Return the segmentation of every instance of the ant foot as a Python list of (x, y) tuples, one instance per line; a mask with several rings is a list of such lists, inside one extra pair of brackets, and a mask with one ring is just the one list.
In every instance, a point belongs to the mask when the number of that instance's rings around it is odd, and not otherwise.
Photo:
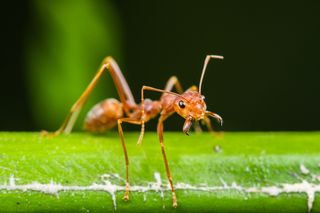
[(128, 201), (129, 199), (129, 184), (130, 183), (126, 182), (125, 194), (124, 195), (123, 200)]
[(48, 138), (52, 138), (60, 134), (58, 131), (56, 131), (52, 133), (45, 130), (43, 130), (40, 132), (40, 136), (43, 137)]
[(141, 146), (144, 134), (145, 133), (140, 133), (137, 143), (137, 146)]
[(172, 192), (172, 196), (173, 206), (175, 208), (178, 206), (177, 201), (176, 195), (175, 192)]
[(129, 199), (129, 191), (126, 191), (124, 196), (123, 199), (124, 201), (128, 201)]
[(138, 140), (139, 141), (135, 144), (138, 146), (141, 146), (142, 145), (142, 141)]

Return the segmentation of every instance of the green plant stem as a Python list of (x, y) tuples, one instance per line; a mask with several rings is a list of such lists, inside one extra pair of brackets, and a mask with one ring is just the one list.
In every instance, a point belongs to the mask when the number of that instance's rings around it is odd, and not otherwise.
[[(144, 192), (134, 191), (130, 193), (130, 199), (127, 203), (121, 199), (124, 194), (123, 190), (116, 191), (116, 210), (110, 193), (102, 190), (62, 190), (56, 193), (43, 193), (47, 189), (33, 190), (10, 190), (10, 187), (25, 186), (34, 182), (55, 186), (59, 184), (63, 187), (78, 186), (88, 187), (95, 184), (102, 185), (110, 183), (114, 186), (124, 187), (125, 167), (124, 158), (119, 137), (116, 132), (110, 132), (103, 135), (94, 135), (86, 133), (73, 133), (69, 135), (61, 135), (54, 138), (42, 138), (39, 133), (14, 133), (1, 132), (0, 137), (0, 188), (0, 212), (32, 212), (36, 211), (55, 212), (110, 212), (114, 211), (153, 212), (167, 211), (172, 212), (184, 212), (188, 211), (201, 212), (207, 211), (214, 212), (307, 212), (310, 198), (306, 193), (286, 192), (274, 196), (262, 191), (263, 187), (283, 189), (283, 184), (288, 184), (293, 187), (297, 184), (305, 183), (315, 187), (319, 185), (320, 164), (320, 133), (316, 132), (310, 133), (296, 132), (288, 133), (234, 133), (228, 132), (215, 137), (210, 134), (192, 134), (188, 137), (182, 133), (166, 132), (164, 139), (170, 168), (174, 183), (177, 187), (178, 208), (172, 208), (171, 194), (167, 186), (167, 180), (157, 135), (152, 132), (146, 134), (141, 146), (136, 145), (138, 133), (125, 133), (125, 139), (127, 146), (130, 164), (129, 169), (130, 185), (143, 187), (156, 186), (155, 172), (160, 174), (162, 187), (160, 191), (148, 190)], [(320, 212), (319, 199), (315, 193), (315, 198), (310, 209), (314, 212)], [(216, 190), (200, 190), (201, 187), (221, 187)], [(188, 189), (185, 183), (197, 188), (194, 190)], [(161, 190), (164, 194), (162, 199)]]

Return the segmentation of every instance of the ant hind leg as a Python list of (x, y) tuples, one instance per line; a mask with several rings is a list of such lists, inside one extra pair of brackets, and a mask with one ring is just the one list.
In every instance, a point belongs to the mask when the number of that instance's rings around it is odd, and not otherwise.
[(82, 108), (92, 91), (95, 87), (98, 81), (106, 70), (108, 70), (115, 84), (117, 90), (120, 97), (121, 102), (125, 111), (129, 110), (130, 106), (135, 106), (136, 104), (133, 97), (130, 89), (118, 65), (115, 60), (111, 57), (106, 57), (103, 61), (98, 71), (78, 100), (74, 103), (64, 121), (58, 130), (51, 134), (46, 131), (42, 131), (41, 134), (44, 136), (54, 136), (58, 135), (62, 133), (66, 133), (67, 134), (71, 132), (75, 122)]

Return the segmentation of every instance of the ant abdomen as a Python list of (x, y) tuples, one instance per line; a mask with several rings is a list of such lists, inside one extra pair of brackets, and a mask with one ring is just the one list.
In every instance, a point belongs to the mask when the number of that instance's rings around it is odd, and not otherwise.
[(117, 100), (113, 98), (109, 98), (104, 100), (93, 106), (89, 112), (87, 114), (84, 124), (84, 128), (86, 131), (100, 133), (104, 132), (114, 127), (117, 123), (118, 119), (123, 117), (124, 115), (122, 103), (121, 103)]

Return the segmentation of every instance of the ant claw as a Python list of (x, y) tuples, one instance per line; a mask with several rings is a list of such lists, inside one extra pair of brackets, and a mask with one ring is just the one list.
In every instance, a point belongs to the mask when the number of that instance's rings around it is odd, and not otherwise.
[(176, 202), (174, 203), (173, 204), (173, 208), (177, 208), (178, 204), (177, 206), (177, 202)]
[(40, 133), (40, 135), (44, 137), (50, 134), (49, 133), (49, 132), (45, 130), (41, 130)]
[(129, 199), (129, 184), (127, 181), (126, 184), (125, 193), (123, 199), (124, 201), (128, 201)]
[(139, 138), (136, 145), (139, 146), (141, 146), (142, 142), (142, 137), (139, 137)]
[(123, 198), (121, 198), (125, 201), (128, 201), (129, 199), (129, 192), (125, 192), (125, 194)]
[(49, 132), (45, 130), (43, 130), (40, 132), (40, 136), (43, 137), (48, 138), (52, 138), (60, 134), (60, 132), (56, 131), (52, 133)]
[(176, 208), (177, 208), (178, 204), (177, 205), (177, 200), (176, 195), (173, 191), (172, 195), (173, 207)]

